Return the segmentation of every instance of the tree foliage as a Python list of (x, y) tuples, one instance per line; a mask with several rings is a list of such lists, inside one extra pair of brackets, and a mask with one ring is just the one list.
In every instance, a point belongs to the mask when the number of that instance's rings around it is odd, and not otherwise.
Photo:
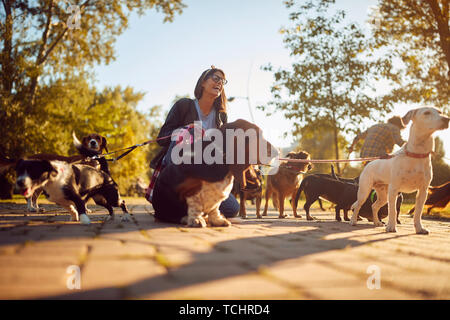
[[(289, 16), (293, 26), (281, 30), (286, 46), (291, 52), (294, 62), (289, 70), (280, 69), (274, 73), (275, 82), (271, 89), (274, 99), (270, 102), (268, 107), (259, 107), (266, 111), (278, 110), (283, 112), (286, 118), (295, 120), (294, 124), (295, 128), (294, 134), (298, 134), (303, 126), (309, 123), (319, 123), (332, 129), (334, 139), (333, 144), (336, 158), (339, 158), (338, 136), (340, 132), (356, 132), (362, 121), (366, 119), (373, 119), (377, 116), (390, 110), (390, 105), (385, 103), (382, 99), (373, 97), (371, 81), (372, 76), (382, 76), (390, 71), (391, 65), (389, 59), (378, 59), (367, 53), (367, 46), (368, 40), (357, 24), (345, 22), (345, 13), (340, 10), (331, 15), (329, 13), (330, 6), (335, 1), (329, 0), (307, 1), (295, 7), (295, 1), (285, 1), (288, 8), (297, 7)], [(273, 67), (269, 64), (264, 70), (273, 71)]]
[[(299, 132), (300, 138), (298, 141), (299, 149), (308, 151), (314, 159), (332, 159), (336, 156), (334, 151), (331, 147), (334, 143), (333, 128), (329, 125), (320, 121), (315, 121), (302, 127)], [(316, 163), (313, 168), (313, 172), (330, 172), (330, 164), (324, 164)], [(348, 143), (345, 138), (339, 133), (338, 140), (338, 145), (340, 153), (342, 154)]]
[(88, 72), (87, 67), (102, 63), (109, 64), (114, 58), (114, 44), (117, 37), (127, 28), (129, 15), (133, 11), (143, 14), (146, 10), (154, 8), (163, 11), (166, 21), (172, 21), (176, 13), (181, 13), (184, 6), (180, 0), (114, 0), (110, 1), (78, 0), (72, 3), (78, 7), (80, 15), (75, 15), (74, 10), (70, 9), (71, 1), (42, 0), (32, 1), (3, 0), (0, 12), (0, 36), (2, 43), (0, 62), (3, 77), (0, 86), (0, 93), (5, 96), (13, 96), (14, 101), (27, 101), (26, 112), (33, 107), (39, 85), (56, 78)]
[(399, 68), (395, 73), (390, 74), (390, 78), (399, 84), (390, 96), (390, 100), (395, 101), (431, 103), (441, 107), (448, 107), (450, 100), (450, 18), (449, 0), (380, 0), (369, 21), (373, 25), (375, 39), (374, 48), (382, 48), (402, 61), (404, 66)]
[[(147, 10), (154, 9), (163, 13), (164, 21), (172, 21), (185, 7), (181, 0), (117, 0), (105, 1), (83, 0), (38, 0), (32, 1), (2, 0), (0, 4), (0, 68), (1, 72), (0, 87), (0, 157), (17, 158), (38, 152), (54, 153), (64, 155), (75, 154), (71, 135), (74, 130), (79, 137), (94, 132), (104, 135), (108, 139), (110, 151), (146, 141), (156, 136), (158, 122), (154, 120), (160, 112), (160, 108), (154, 105), (146, 115), (135, 108), (144, 95), (131, 89), (118, 87), (99, 90), (92, 85), (94, 78), (91, 68), (99, 64), (107, 64), (115, 59), (114, 45), (117, 38), (128, 26), (128, 20), (131, 13), (144, 14)], [(125, 192), (136, 177), (148, 174), (148, 158), (155, 147), (149, 146), (135, 150), (120, 161), (120, 165), (111, 163), (111, 173), (120, 186), (121, 192)], [(74, 6), (81, 15), (75, 15)]]
[(430, 185), (435, 186), (440, 185), (449, 181), (450, 181), (450, 166), (444, 161), (445, 153), (443, 141), (437, 137), (435, 139), (435, 150), (432, 157), (433, 179)]

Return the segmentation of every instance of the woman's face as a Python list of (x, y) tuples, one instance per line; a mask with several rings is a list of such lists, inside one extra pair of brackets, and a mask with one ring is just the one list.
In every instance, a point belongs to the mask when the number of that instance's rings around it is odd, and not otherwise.
[(224, 75), (219, 71), (216, 71), (213, 75), (209, 76), (203, 83), (202, 85), (203, 89), (203, 95), (206, 94), (212, 96), (216, 98), (220, 96), (222, 92), (223, 88), (223, 86), (226, 82)]

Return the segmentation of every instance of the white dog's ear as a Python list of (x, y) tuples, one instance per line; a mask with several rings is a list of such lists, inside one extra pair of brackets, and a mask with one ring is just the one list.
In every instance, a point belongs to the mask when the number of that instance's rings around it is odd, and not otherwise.
[(415, 115), (415, 114), (417, 110), (418, 109), (412, 109), (414, 110), (410, 110), (406, 115), (402, 117), (402, 121), (405, 126), (412, 120)]
[(74, 146), (78, 149), (80, 149), (82, 146), (82, 144), (77, 137), (74, 131), (73, 132), (72, 134)]

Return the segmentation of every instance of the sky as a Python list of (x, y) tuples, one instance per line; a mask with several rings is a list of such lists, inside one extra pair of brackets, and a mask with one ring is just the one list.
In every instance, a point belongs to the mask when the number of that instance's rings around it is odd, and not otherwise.
[[(268, 117), (263, 111), (256, 109), (256, 105), (265, 105), (272, 98), (270, 88), (274, 81), (272, 72), (262, 71), (262, 65), (272, 64), (275, 69), (289, 67), (292, 61), (279, 30), (284, 26), (289, 26), (289, 11), (281, 0), (207, 0), (183, 0), (187, 6), (181, 15), (177, 15), (172, 23), (163, 23), (163, 14), (149, 10), (145, 16), (131, 15), (128, 29), (116, 40), (116, 60), (106, 66), (97, 66), (95, 70), (98, 87), (122, 85), (122, 87), (131, 86), (137, 91), (145, 92), (145, 96), (138, 106), (139, 110), (145, 112), (155, 105), (161, 105), (164, 114), (170, 109), (176, 96), (185, 95), (193, 96), (194, 87), (201, 73), (212, 65), (224, 70), (228, 83), (225, 88), (227, 97), (239, 97), (228, 104), (228, 116), (230, 121), (242, 118), (254, 122), (263, 129), (265, 135), (274, 145), (284, 148), (293, 144), (293, 138), (289, 133), (293, 128), (291, 120), (286, 120), (280, 112)], [(365, 29), (370, 6), (376, 5), (377, 0), (337, 0), (337, 6), (346, 11), (348, 21), (356, 21)], [(446, 158), (450, 158), (450, 128), (437, 134), (445, 142)], [(403, 115), (416, 106), (406, 105), (398, 105), (384, 120), (393, 115)], [(410, 130), (406, 129), (401, 132), (406, 141)], [(376, 122), (369, 121), (363, 125), (363, 130)], [(250, 106), (254, 119), (251, 119)]]

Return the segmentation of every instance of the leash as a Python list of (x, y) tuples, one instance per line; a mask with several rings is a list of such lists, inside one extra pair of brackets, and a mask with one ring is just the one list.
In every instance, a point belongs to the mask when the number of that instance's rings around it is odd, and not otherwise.
[(321, 160), (307, 159), (299, 159), (283, 158), (279, 158), (280, 161), (296, 162), (305, 163), (339, 163), (352, 162), (356, 162), (371, 161), (381, 159), (388, 159), (392, 158), (391, 154), (386, 156), (372, 157), (363, 158), (351, 159), (325, 159)]
[[(172, 135), (169, 135), (155, 139), (146, 141), (142, 143), (134, 145), (130, 147), (124, 148), (104, 154), (94, 156), (89, 158), (93, 160), (97, 160), (100, 158), (126, 150), (126, 151), (117, 157), (115, 158), (109, 159), (105, 159), (108, 161), (112, 161), (114, 162), (119, 160), (127, 155), (137, 148), (152, 143), (172, 137), (174, 133), (170, 134)], [(184, 136), (189, 129), (193, 129), (196, 130), (196, 127), (193, 125), (189, 125), (184, 127), (183, 127), (181, 132), (178, 132), (178, 135), (180, 135), (178, 142), (179, 142), (184, 139)], [(203, 136), (203, 132), (202, 130), (202, 134)]]
[[(140, 147), (144, 146), (151, 143), (157, 142), (157, 141), (166, 139), (171, 137), (173, 135), (170, 135), (162, 137), (155, 139), (146, 141), (142, 143), (133, 145), (133, 146), (117, 150), (104, 154), (98, 155), (91, 157), (90, 158), (90, 159), (95, 160), (97, 160), (101, 158), (105, 158), (105, 160), (114, 162), (119, 160), (127, 155), (137, 148)], [(123, 151), (127, 150), (116, 158), (109, 158), (107, 159), (104, 157), (110, 155)]]

